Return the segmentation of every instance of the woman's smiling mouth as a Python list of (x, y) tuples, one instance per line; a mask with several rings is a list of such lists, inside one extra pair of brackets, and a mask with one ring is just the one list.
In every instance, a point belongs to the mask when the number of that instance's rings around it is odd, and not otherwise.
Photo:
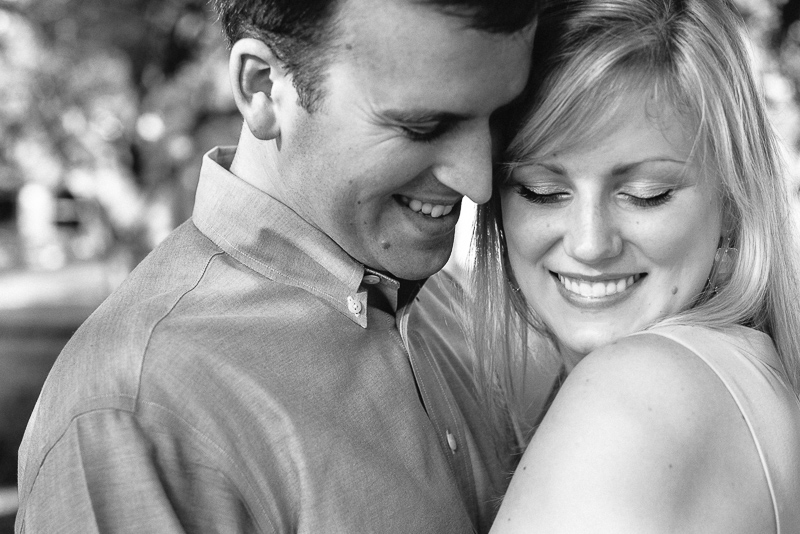
[(570, 293), (585, 298), (600, 298), (615, 295), (623, 292), (641, 279), (644, 274), (637, 274), (619, 278), (600, 281), (590, 281), (578, 278), (568, 277), (558, 273), (550, 272), (556, 277), (563, 288)]

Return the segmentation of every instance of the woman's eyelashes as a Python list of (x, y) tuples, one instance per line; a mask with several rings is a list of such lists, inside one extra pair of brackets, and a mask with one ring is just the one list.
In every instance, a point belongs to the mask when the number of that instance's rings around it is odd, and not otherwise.
[[(517, 194), (529, 202), (535, 204), (555, 204), (569, 200), (572, 194), (569, 190), (550, 187), (546, 186), (536, 187), (517, 184), (515, 187)], [(637, 207), (646, 208), (656, 207), (665, 204), (673, 197), (675, 188), (665, 188), (654, 191), (640, 192), (621, 192), (615, 193), (622, 199)]]
[(519, 195), (526, 200), (535, 204), (553, 204), (565, 200), (569, 194), (567, 191), (544, 187), (540, 188), (536, 188), (518, 184), (515, 187)]
[(674, 189), (667, 189), (654, 194), (638, 194), (636, 195), (628, 193), (624, 194), (631, 203), (636, 206), (645, 208), (656, 207), (667, 203), (672, 197), (674, 193)]

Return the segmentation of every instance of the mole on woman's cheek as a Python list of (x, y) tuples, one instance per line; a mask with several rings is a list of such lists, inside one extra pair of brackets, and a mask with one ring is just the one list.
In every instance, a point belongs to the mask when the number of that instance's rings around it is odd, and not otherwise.
[(676, 286), (674, 286), (671, 291), (672, 294), (675, 295), (676, 295), (678, 291), (678, 287)]
[(391, 246), (390, 242), (386, 241), (382, 241), (381, 244), (382, 249), (387, 250), (391, 247)]

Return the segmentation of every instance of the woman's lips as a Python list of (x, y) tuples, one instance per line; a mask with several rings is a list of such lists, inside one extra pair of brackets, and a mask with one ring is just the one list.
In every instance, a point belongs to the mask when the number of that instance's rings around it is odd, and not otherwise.
[(557, 273), (553, 273), (567, 292), (585, 298), (600, 298), (615, 295), (623, 292), (641, 279), (643, 274), (636, 274), (618, 278), (599, 281), (591, 281), (575, 277), (570, 277)]

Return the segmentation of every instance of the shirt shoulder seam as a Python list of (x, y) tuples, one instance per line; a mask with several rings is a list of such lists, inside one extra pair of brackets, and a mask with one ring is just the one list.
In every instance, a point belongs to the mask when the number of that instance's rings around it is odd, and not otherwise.
[(137, 386), (135, 396), (135, 401), (138, 402), (141, 392), (144, 365), (154, 333), (157, 328), (174, 310), (184, 297), (196, 289), (204, 278), (207, 272), (209, 267), (216, 257), (224, 254), (224, 251), (218, 251), (209, 256), (202, 270), (194, 283), (177, 297), (169, 308), (156, 320), (151, 325), (142, 351), (142, 355), (139, 362), (139, 369), (137, 375)]

